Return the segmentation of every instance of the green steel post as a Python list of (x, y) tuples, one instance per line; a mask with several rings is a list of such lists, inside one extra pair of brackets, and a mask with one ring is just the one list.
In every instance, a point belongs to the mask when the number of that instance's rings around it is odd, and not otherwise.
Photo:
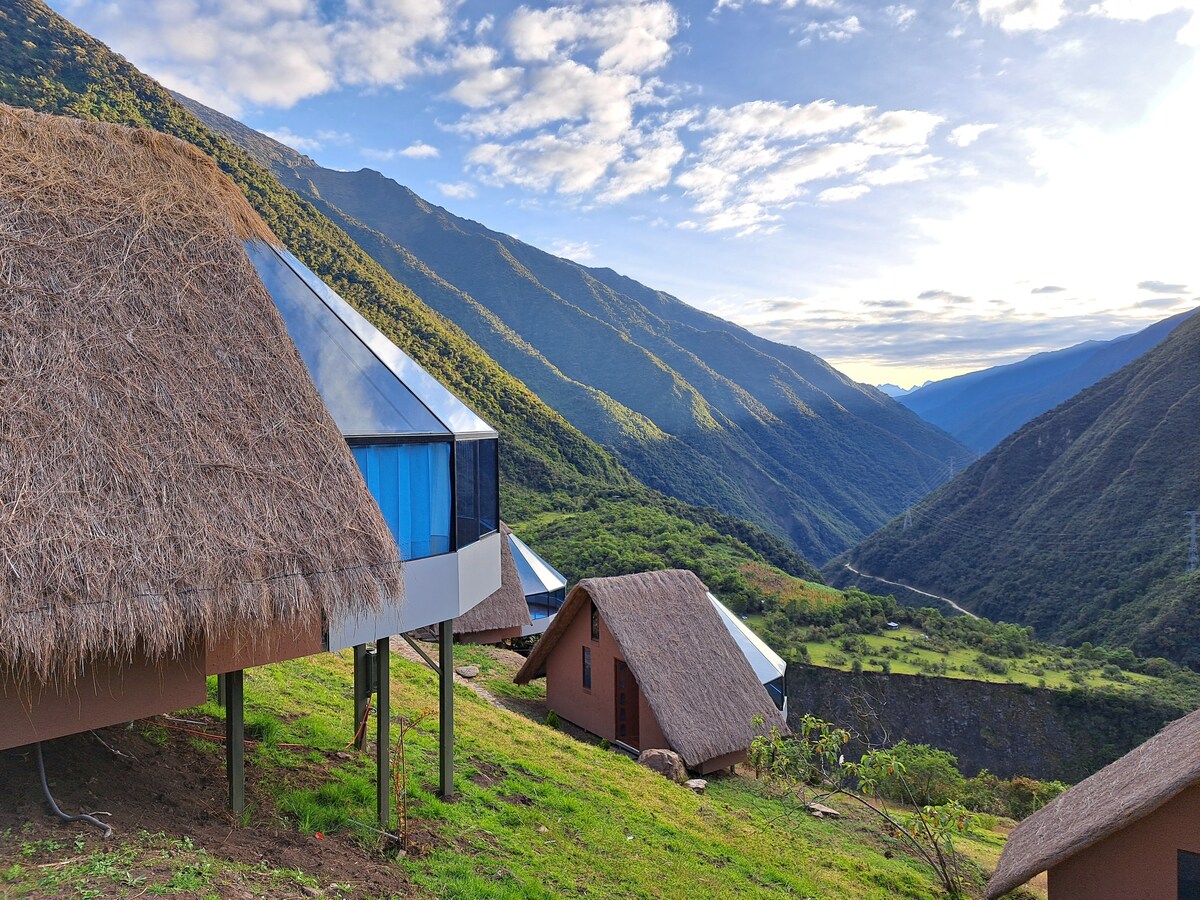
[(439, 759), (440, 766), (439, 791), (441, 797), (448, 798), (454, 796), (454, 731), (453, 680), (454, 672), (452, 619), (440, 622), (439, 631)]
[(377, 712), (377, 805), (379, 828), (385, 831), (390, 827), (390, 710), (389, 639), (385, 637), (376, 642), (376, 659), (378, 667)]
[(366, 668), (367, 662), (367, 649), (365, 644), (360, 644), (353, 647), (354, 688), (353, 686), (354, 710), (353, 732), (356, 736), (354, 743), (355, 748), (360, 751), (365, 748), (366, 738), (366, 727), (358, 731), (361, 726), (369, 704), (371, 692), (368, 681)]
[(245, 807), (244, 734), (244, 679), (242, 670), (225, 674), (224, 685), (225, 691), (224, 702), (226, 713), (226, 760), (228, 787), (228, 808), (236, 814), (241, 814)]

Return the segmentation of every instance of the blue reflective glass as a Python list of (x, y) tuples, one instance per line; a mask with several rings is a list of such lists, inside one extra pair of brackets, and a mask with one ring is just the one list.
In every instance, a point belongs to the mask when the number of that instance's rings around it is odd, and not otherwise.
[(451, 518), (450, 443), (441, 442), (425, 444), (377, 444), (351, 447), (371, 494), (376, 500), (405, 560), (417, 559), (449, 552)]
[(498, 500), (498, 442), (495, 438), (469, 441), (459, 441), (456, 445), (456, 481), (455, 485), (457, 546), (461, 548), (475, 542), (482, 536), (497, 531), (499, 523)]
[(778, 709), (783, 710), (785, 696), (784, 687), (784, 680), (781, 676), (780, 678), (767, 682), (764, 686), (767, 690), (772, 700)]

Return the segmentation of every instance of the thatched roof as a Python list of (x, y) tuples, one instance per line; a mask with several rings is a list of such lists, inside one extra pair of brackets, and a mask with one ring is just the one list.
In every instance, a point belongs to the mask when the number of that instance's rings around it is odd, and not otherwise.
[(1011, 833), (987, 888), (987, 898), (997, 898), (1103, 839), (1145, 817), (1200, 780), (1200, 710), (1170, 724), (1148, 741), (1067, 791), (1024, 821)]
[(690, 570), (670, 570), (606, 578), (585, 579), (573, 588), (557, 616), (514, 679), (520, 684), (545, 674), (546, 661), (576, 615), (594, 601), (671, 746), (691, 767), (719, 756), (747, 749), (756, 733), (750, 720), (760, 714), (768, 724), (780, 723), (778, 711), (712, 605), (704, 585)]
[(244, 240), (276, 241), (236, 188), (200, 151), (163, 134), (63, 119), (0, 106), (0, 675), (42, 681), (69, 679), (88, 658), (146, 652), (153, 657), (174, 656), (186, 642), (245, 623), (269, 624), (325, 615), (332, 619), (401, 592), (398, 551), (336, 426), (329, 416), (244, 249)]
[(454, 620), (454, 634), (463, 634), (530, 626), (532, 622), (519, 574), (514, 559), (509, 539), (511, 531), (503, 521), (500, 525), (501, 537), (501, 587), (467, 612)]

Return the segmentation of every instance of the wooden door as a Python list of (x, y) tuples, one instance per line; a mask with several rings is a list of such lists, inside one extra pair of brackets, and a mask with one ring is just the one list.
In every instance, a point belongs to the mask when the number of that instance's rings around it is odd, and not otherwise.
[(632, 672), (623, 660), (615, 660), (615, 733), (618, 740), (636, 749), (640, 749), (639, 723), (639, 693), (637, 684)]

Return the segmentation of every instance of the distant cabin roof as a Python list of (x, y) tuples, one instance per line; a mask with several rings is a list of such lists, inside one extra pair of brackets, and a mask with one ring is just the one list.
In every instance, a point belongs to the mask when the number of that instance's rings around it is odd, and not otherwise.
[(466, 634), (528, 626), (532, 623), (518, 567), (515, 562), (511, 542), (514, 538), (508, 526), (502, 522), (500, 528), (503, 539), (501, 543), (501, 587), (471, 609), (454, 620), (454, 634)]
[(1075, 786), (1020, 823), (1009, 837), (985, 893), (988, 898), (999, 897), (1105, 838), (1146, 817), (1186, 789), (1200, 783), (1200, 710), (1166, 726), (1155, 736)]
[(343, 434), (349, 438), (427, 437), (496, 438), (497, 432), (285, 249), (277, 245), (249, 242), (247, 252), (278, 306), (287, 328), (320, 393)]
[(759, 714), (767, 724), (779, 725), (779, 712), (711, 602), (704, 584), (689, 570), (670, 570), (606, 578), (585, 579), (573, 588), (556, 617), (514, 679), (520, 684), (545, 674), (547, 660), (573, 620), (592, 600), (597, 606), (672, 748), (691, 766), (747, 748), (755, 736), (752, 719)]
[(509, 532), (508, 541), (520, 579), (523, 592), (526, 597), (553, 592), (565, 588), (567, 579), (513, 533)]
[(326, 409), (245, 249), (278, 243), (230, 180), (196, 148), (161, 134), (0, 107), (0, 478), (0, 676), (43, 682), (66, 681), (90, 659), (143, 653), (171, 658), (189, 642), (246, 623), (288, 622), (323, 615), (333, 620), (402, 592), (397, 548), (337, 426)]
[(708, 598), (721, 617), (724, 624), (760, 680), (763, 684), (784, 676), (786, 672), (786, 662), (741, 620), (712, 594), (708, 593)]

